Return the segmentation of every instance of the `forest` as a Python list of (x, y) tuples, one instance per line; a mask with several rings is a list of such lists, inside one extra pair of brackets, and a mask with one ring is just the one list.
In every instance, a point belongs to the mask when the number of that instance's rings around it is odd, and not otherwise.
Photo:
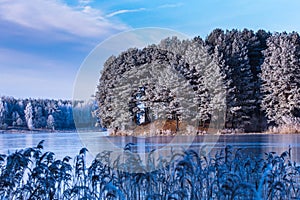
[(228, 30), (214, 29), (204, 40), (200, 36), (187, 40), (181, 40), (176, 37), (166, 38), (158, 44), (154, 44), (142, 49), (131, 48), (117, 56), (111, 56), (106, 62), (100, 79), (96, 96), (99, 108), (97, 114), (103, 127), (125, 130), (141, 125), (164, 119), (180, 122), (193, 122), (199, 128), (204, 128), (216, 117), (216, 112), (221, 113), (225, 117), (216, 120), (223, 120), (223, 129), (239, 130), (239, 132), (260, 132), (269, 130), (298, 132), (300, 119), (300, 41), (298, 32), (286, 33), (272, 33), (262, 30), (254, 31), (246, 29), (242, 30)]
[[(103, 67), (97, 88), (95, 101), (86, 102), (62, 100), (32, 99), (18, 99), (4, 96), (0, 98), (0, 129), (7, 129), (12, 128), (33, 130), (38, 129), (60, 130), (75, 129), (74, 115), (80, 127), (92, 127), (99, 125), (104, 128), (124, 130), (153, 122), (161, 119), (174, 120), (179, 124), (189, 123), (199, 128), (204, 128), (213, 121), (219, 121), (223, 129), (241, 132), (261, 132), (271, 130), (278, 132), (286, 130), (290, 132), (299, 132), (300, 128), (300, 41), (298, 32), (286, 33), (272, 33), (262, 30), (254, 31), (246, 29), (242, 30), (228, 30), (214, 29), (204, 40), (200, 36), (187, 40), (181, 40), (175, 37), (163, 39), (159, 44), (153, 44), (143, 49), (131, 48), (123, 52), (119, 55), (108, 58)], [(215, 114), (221, 112), (221, 117)]]
[[(93, 113), (97, 106), (94, 101), (85, 102), (81, 101), (60, 100), (40, 99), (16, 99), (12, 97), (2, 97), (0, 100), (0, 130), (16, 129), (17, 130), (46, 130), (48, 129), (52, 131), (63, 130), (74, 130), (80, 127), (95, 127), (97, 120)], [(74, 126), (76, 121), (76, 127)]]

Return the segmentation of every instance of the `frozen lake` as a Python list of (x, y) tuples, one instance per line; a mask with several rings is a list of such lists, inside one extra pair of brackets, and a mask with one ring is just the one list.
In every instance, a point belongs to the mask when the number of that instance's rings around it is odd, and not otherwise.
[(172, 137), (168, 136), (160, 136), (143, 138), (141, 137), (111, 137), (103, 136), (107, 133), (74, 133), (35, 133), (29, 134), (19, 133), (6, 133), (0, 134), (0, 153), (3, 154), (11, 153), (16, 150), (37, 145), (39, 141), (44, 140), (44, 151), (51, 151), (55, 153), (57, 159), (61, 159), (67, 155), (74, 157), (82, 147), (87, 147), (90, 151), (87, 155), (88, 160), (91, 161), (97, 153), (106, 150), (111, 150), (117, 152), (121, 152), (126, 144), (131, 142), (137, 145), (131, 150), (143, 154), (149, 153), (153, 149), (157, 149), (160, 154), (167, 156), (169, 150), (182, 150), (182, 148), (191, 148), (198, 150), (204, 146), (213, 151), (223, 148), (227, 145), (231, 145), (237, 148), (244, 148), (244, 152), (255, 153), (253, 154), (262, 155), (266, 152), (274, 151), (278, 153), (288, 150), (289, 146), (292, 148), (292, 160), (300, 163), (300, 135), (293, 134), (287, 135), (279, 135), (275, 134), (267, 135), (244, 135), (198, 136), (197, 137), (183, 136)]

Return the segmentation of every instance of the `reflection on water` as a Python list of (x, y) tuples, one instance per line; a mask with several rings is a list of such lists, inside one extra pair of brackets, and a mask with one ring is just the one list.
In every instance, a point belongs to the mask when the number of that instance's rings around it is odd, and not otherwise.
[(4, 154), (10, 153), (23, 148), (36, 146), (41, 140), (45, 140), (44, 145), (44, 151), (51, 151), (56, 154), (56, 158), (60, 159), (67, 155), (75, 156), (83, 146), (79, 138), (77, 133), (34, 133), (32, 134), (28, 133), (24, 134), (24, 133), (19, 134), (13, 133), (7, 134), (0, 134), (0, 153), (6, 153)]
[(300, 135), (224, 135), (218, 136), (217, 141), (215, 136), (200, 136), (194, 137), (182, 136), (173, 137), (171, 136), (141, 138), (139, 137), (106, 137), (99, 133), (80, 133), (80, 137), (77, 133), (54, 133), (12, 134), (0, 134), (0, 154), (11, 152), (13, 152), (18, 149), (35, 146), (40, 140), (45, 140), (44, 147), (46, 151), (51, 151), (55, 153), (57, 159), (61, 159), (65, 156), (68, 155), (74, 158), (82, 147), (87, 147), (91, 152), (87, 155), (89, 162), (99, 152), (106, 150), (112, 150), (118, 153), (122, 152), (124, 146), (128, 143), (134, 143), (132, 150), (139, 153), (144, 161), (146, 154), (156, 148), (157, 156), (168, 156), (170, 151), (181, 151), (182, 149), (191, 148), (198, 150), (205, 145), (205, 148), (214, 148), (214, 151), (223, 148), (227, 145), (231, 145), (238, 148), (243, 147), (245, 152), (250, 152), (259, 155), (263, 155), (264, 152), (269, 152), (274, 151), (278, 153), (288, 150), (289, 146), (292, 148), (292, 159), (300, 164)]

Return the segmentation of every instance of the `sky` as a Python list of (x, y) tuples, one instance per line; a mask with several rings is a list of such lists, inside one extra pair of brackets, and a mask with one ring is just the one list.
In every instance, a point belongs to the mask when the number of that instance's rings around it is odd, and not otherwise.
[(178, 0), (84, 0), (0, 0), (0, 96), (11, 96), (17, 98), (39, 98), (62, 99), (72, 99), (74, 87), (77, 75), (84, 60), (98, 44), (117, 34), (138, 28), (151, 27), (157, 27), (171, 29), (192, 37), (197, 36), (204, 38), (215, 28), (230, 29), (242, 29), (246, 28), (254, 30), (264, 29), (271, 32), (288, 31), (286, 32), (296, 31), (300, 32), (300, 14), (298, 10), (300, 6), (300, 0), (188, 0), (184, 1)]

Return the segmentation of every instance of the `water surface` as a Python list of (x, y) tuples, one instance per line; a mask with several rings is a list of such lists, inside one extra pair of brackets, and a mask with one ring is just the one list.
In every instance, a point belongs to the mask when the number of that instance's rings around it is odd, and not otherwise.
[(170, 137), (172, 136), (160, 136), (143, 138), (141, 137), (112, 137), (102, 136), (107, 133), (79, 133), (74, 132), (72, 133), (12, 133), (6, 133), (0, 134), (0, 154), (6, 154), (11, 153), (19, 149), (36, 146), (41, 140), (45, 140), (44, 145), (44, 150), (54, 152), (57, 159), (61, 159), (65, 156), (68, 155), (74, 158), (82, 147), (86, 147), (91, 151), (87, 154), (89, 162), (95, 157), (98, 152), (105, 150), (123, 151), (123, 147), (130, 142), (137, 144), (132, 150), (139, 153), (147, 153), (154, 149), (161, 150), (159, 155), (168, 155), (167, 151), (174, 150), (179, 150), (191, 148), (198, 150), (204, 146), (211, 150), (211, 147), (215, 151), (224, 148), (227, 144), (237, 148), (244, 148), (244, 152), (253, 153), (257, 155), (262, 155), (266, 152), (274, 151), (280, 153), (289, 149), (289, 145), (292, 149), (292, 159), (300, 164), (300, 135), (293, 134), (285, 135), (274, 134), (266, 135), (237, 135), (205, 136), (190, 137), (186, 136)]

